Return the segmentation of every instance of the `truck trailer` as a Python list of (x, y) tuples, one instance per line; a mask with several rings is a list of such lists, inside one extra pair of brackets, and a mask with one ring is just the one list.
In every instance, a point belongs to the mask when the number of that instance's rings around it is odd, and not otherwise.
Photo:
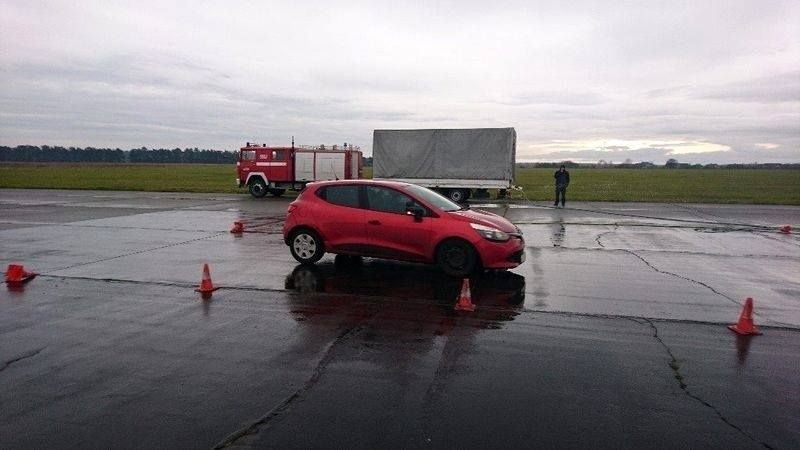
[(464, 202), (471, 196), (473, 190), (499, 189), (504, 190), (512, 188), (515, 172), (516, 133), (514, 128), (480, 128), (472, 129), (373, 130), (373, 178), (409, 182), (437, 190), (456, 202)]
[(298, 191), (304, 189), (306, 184), (315, 181), (362, 178), (363, 165), (361, 152), (358, 147), (344, 145), (340, 148), (336, 145), (328, 146), (271, 146), (248, 143), (240, 149), (237, 161), (237, 183), (240, 188), (246, 186), (253, 197), (262, 198), (268, 193), (277, 197), (283, 195), (287, 189)]

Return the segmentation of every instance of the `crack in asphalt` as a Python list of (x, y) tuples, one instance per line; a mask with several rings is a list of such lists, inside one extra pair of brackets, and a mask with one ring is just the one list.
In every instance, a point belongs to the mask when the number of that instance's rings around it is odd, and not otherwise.
[(11, 365), (24, 359), (30, 358), (37, 355), (47, 347), (42, 348), (25, 353), (11, 360), (9, 360), (3, 363), (2, 367), (0, 367), (0, 372), (3, 371)]
[(788, 244), (800, 247), (800, 242), (796, 242), (793, 240), (788, 241), (785, 239), (779, 238), (772, 236), (767, 235), (762, 232), (754, 232), (755, 235), (763, 238), (783, 243), (788, 243)]
[(616, 221), (614, 224), (614, 229), (600, 233), (595, 239), (595, 240), (600, 247), (605, 248), (605, 247), (600, 240), (602, 237), (608, 234), (615, 232), (619, 229), (619, 225)]
[(88, 265), (104, 262), (135, 255), (143, 254), (149, 252), (173, 247), (209, 239), (223, 235), (228, 234), (228, 232), (219, 232), (210, 235), (175, 243), (136, 251), (97, 260), (86, 262), (76, 264), (59, 268), (50, 269), (40, 275), (43, 275), (62, 270), (65, 270)]
[(600, 214), (644, 219), (661, 220), (659, 221), (697, 224), (703, 224), (721, 226), (729, 226), (746, 227), (754, 229), (762, 229), (771, 230), (775, 227), (761, 224), (750, 224), (731, 222), (725, 222), (702, 220), (696, 220), (673, 218), (669, 218), (652, 216), (608, 211), (583, 208), (573, 208), (571, 210), (595, 213)]
[[(656, 320), (673, 323), (681, 323), (711, 325), (727, 325), (727, 322), (718, 322), (682, 319), (674, 319), (659, 317), (632, 316), (617, 314), (590, 313), (547, 309), (540, 309), (523, 307), (518, 312), (529, 314), (549, 314), (573, 317), (585, 317), (611, 319), (624, 319), (633, 320), (637, 319), (648, 320)], [(197, 287), (197, 283), (190, 284), (173, 282), (132, 280), (109, 278), (99, 278), (72, 276), (50, 275), (37, 275), (41, 278), (53, 279), (94, 281), (112, 283), (125, 283), (145, 286), (149, 285), (154, 286), (174, 287), (192, 289)], [(283, 288), (272, 288), (229, 286), (214, 283), (214, 287), (220, 290), (285, 293), (293, 291)], [(798, 331), (797, 325), (771, 320), (769, 325), (760, 325), (760, 328), (793, 331)], [(427, 304), (427, 302), (420, 302), (413, 297), (408, 297), (401, 300), (407, 304)], [(361, 294), (360, 297), (367, 298), (386, 298), (381, 294)], [(313, 295), (329, 295), (324, 293), (316, 293)]]
[[(796, 261), (800, 259), (798, 256), (767, 254), (727, 254), (703, 252), (680, 250), (654, 249), (636, 249), (632, 250), (617, 248), (612, 248), (606, 247), (601, 244), (602, 248), (578, 246), (559, 246), (560, 249), (567, 250), (605, 251), (626, 251), (630, 252), (639, 251), (646, 251), (652, 253), (657, 253), (692, 256), (705, 256), (723, 258), (766, 258), (788, 260)], [(529, 245), (525, 248), (537, 249), (544, 248), (539, 246)], [(603, 234), (611, 232), (604, 232)]]
[[(648, 319), (643, 320), (650, 326), (653, 331), (653, 336), (665, 350), (670, 359), (668, 365), (673, 372), (675, 378), (678, 382), (681, 390), (689, 397), (710, 409), (727, 425), (735, 430), (753, 442), (762, 446), (768, 449), (774, 448), (766, 443), (758, 440), (743, 429), (732, 422), (722, 414), (722, 412), (713, 405), (699, 396), (690, 392), (688, 385), (680, 371), (680, 366), (677, 358), (670, 348), (659, 335), (658, 329), (652, 321)], [(633, 322), (641, 324), (638, 320)]]
[[(325, 350), (324, 354), (312, 372), (311, 377), (297, 390), (291, 394), (265, 414), (252, 423), (234, 432), (212, 448), (217, 449), (221, 449), (233, 446), (241, 447), (244, 442), (238, 442), (248, 437), (258, 434), (261, 429), (269, 425), (272, 420), (286, 413), (290, 406), (313, 388), (322, 377), (328, 365), (334, 359), (333, 352), (334, 348), (339, 345), (351, 336), (365, 328), (362, 322), (344, 330), (335, 338), (330, 342)], [(363, 320), (365, 321), (369, 320), (369, 316)]]
[(716, 294), (730, 301), (739, 306), (742, 306), (742, 303), (718, 291), (711, 286), (703, 282), (690, 278), (671, 272), (662, 270), (657, 268), (644, 258), (635, 252), (630, 250), (625, 249), (621, 249), (621, 250), (634, 256), (639, 259), (656, 272), (668, 275), (694, 283), (702, 286), (710, 290)]
[(706, 256), (718, 258), (766, 258), (788, 260), (800, 260), (800, 257), (787, 255), (761, 254), (728, 254), (700, 252), (681, 250), (646, 249), (637, 249), (631, 250), (627, 249), (607, 248), (599, 249), (591, 247), (562, 247), (563, 249), (570, 250), (582, 250), (599, 251), (603, 250), (610, 251), (624, 251), (629, 252), (646, 251), (652, 253), (672, 254), (676, 255), (697, 256)]
[(724, 219), (724, 217), (713, 214), (706, 212), (700, 211), (699, 209), (682, 204), (672, 203), (670, 205), (680, 208), (684, 209), (700, 216), (704, 216), (711, 217), (717, 219)]

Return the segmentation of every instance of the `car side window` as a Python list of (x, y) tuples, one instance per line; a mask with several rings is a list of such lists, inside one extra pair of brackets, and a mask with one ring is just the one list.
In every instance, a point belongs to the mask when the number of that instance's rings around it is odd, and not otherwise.
[(320, 191), (319, 196), (328, 202), (337, 205), (352, 207), (359, 207), (359, 190), (357, 185), (345, 185), (341, 186), (329, 186)]
[(380, 186), (367, 186), (366, 191), (369, 210), (401, 214), (405, 214), (408, 206), (415, 203), (412, 198), (398, 191)]

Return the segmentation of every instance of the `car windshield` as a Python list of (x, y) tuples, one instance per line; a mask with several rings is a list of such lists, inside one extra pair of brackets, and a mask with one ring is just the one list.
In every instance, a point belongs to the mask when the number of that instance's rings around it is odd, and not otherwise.
[(430, 189), (417, 185), (409, 184), (407, 187), (408, 191), (432, 205), (446, 212), (455, 211), (463, 209), (462, 207), (436, 192)]

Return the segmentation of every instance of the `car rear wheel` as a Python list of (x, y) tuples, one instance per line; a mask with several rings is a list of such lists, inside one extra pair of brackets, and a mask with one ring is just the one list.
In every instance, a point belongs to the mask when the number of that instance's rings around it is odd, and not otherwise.
[(303, 264), (312, 264), (319, 260), (325, 254), (324, 245), (322, 240), (316, 232), (306, 229), (302, 229), (292, 232), (289, 241), (291, 254), (297, 261)]
[(478, 264), (478, 257), (473, 247), (467, 242), (457, 239), (452, 239), (442, 243), (437, 252), (437, 262), (443, 271), (449, 275), (456, 277), (465, 277), (474, 272)]

